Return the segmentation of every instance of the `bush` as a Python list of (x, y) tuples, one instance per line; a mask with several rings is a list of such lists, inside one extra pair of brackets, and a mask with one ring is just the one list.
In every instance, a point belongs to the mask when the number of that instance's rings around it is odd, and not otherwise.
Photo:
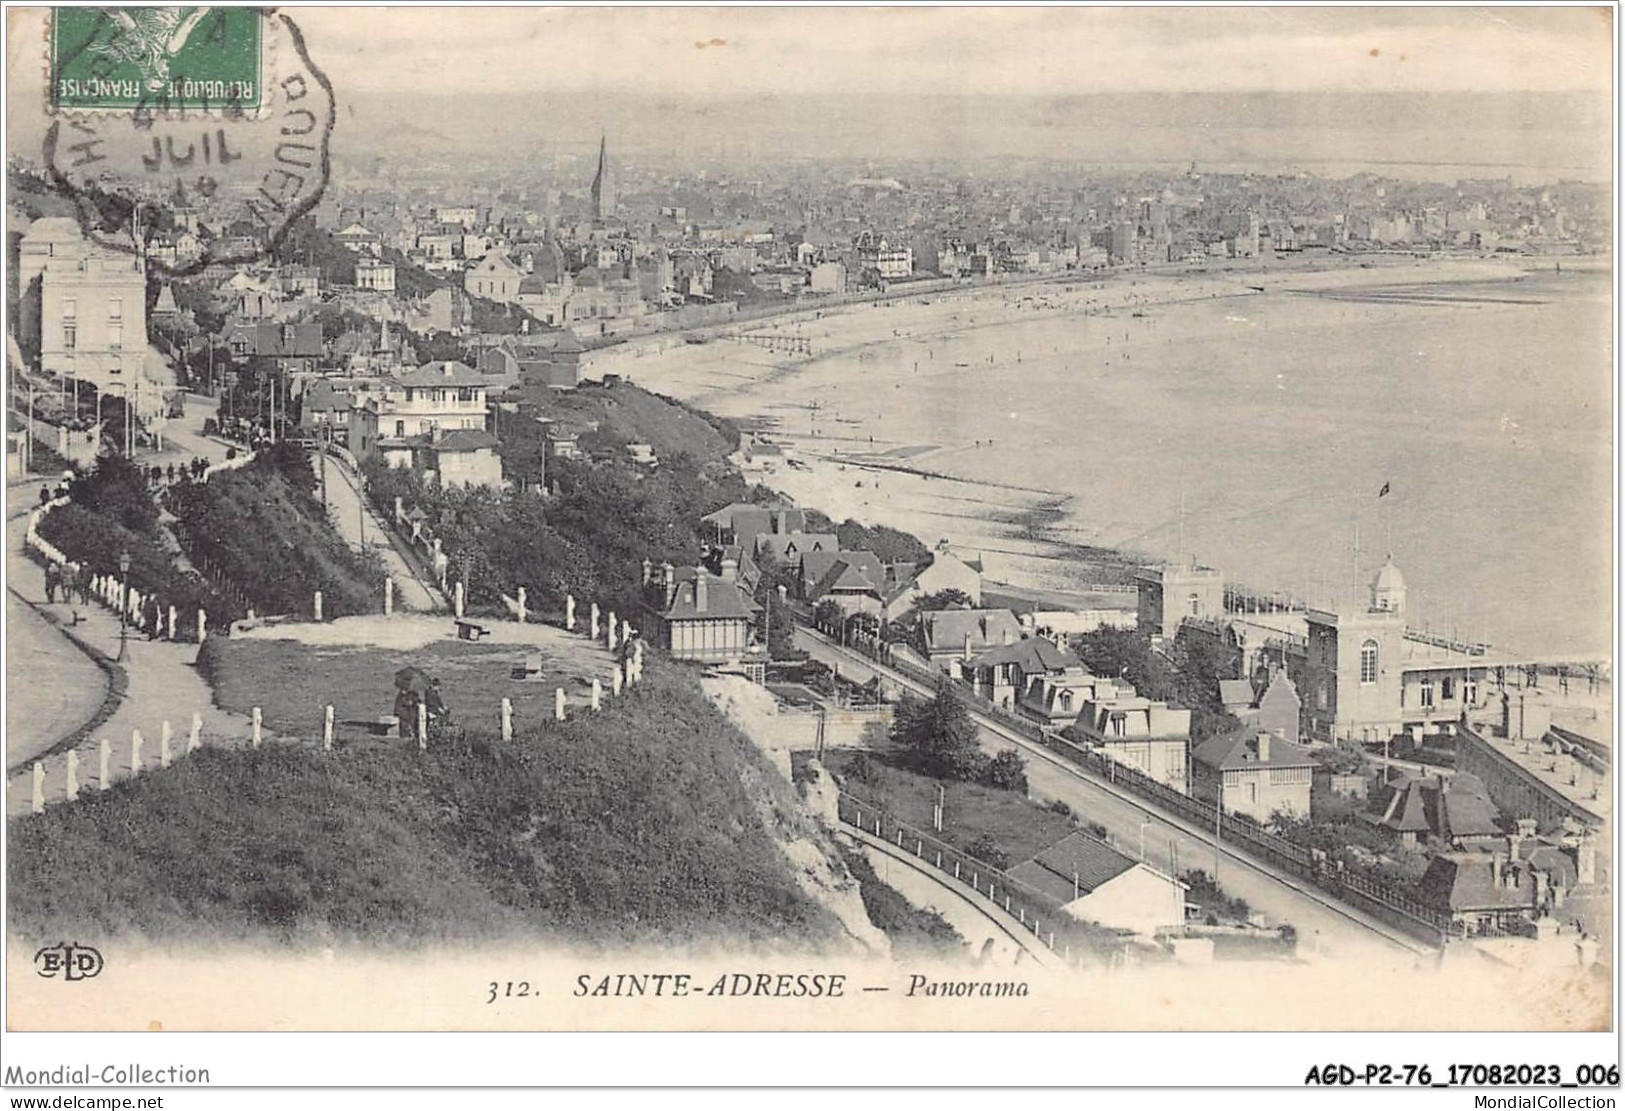
[(873, 783), (876, 778), (876, 773), (868, 754), (864, 752), (856, 752), (848, 759), (842, 769), (842, 774), (847, 778), (856, 782), (867, 784)]
[(965, 853), (999, 871), (1005, 871), (1010, 865), (1009, 857), (1004, 853), (990, 835), (983, 834), (965, 848)]
[(1073, 812), (1071, 807), (1064, 800), (1056, 799), (1050, 802), (1047, 808), (1052, 812), (1065, 816), (1070, 817)]
[(1026, 762), (1020, 754), (1013, 750), (1007, 749), (994, 756), (988, 763), (983, 779), (986, 784), (996, 788), (1027, 793), (1028, 781), (1025, 771)]
[(939, 955), (945, 950), (957, 950), (965, 941), (941, 915), (932, 910), (916, 907), (892, 888), (882, 882), (867, 859), (859, 852), (842, 846), (842, 854), (849, 870), (857, 881), (866, 913), (872, 924), (886, 934), (892, 943), (894, 956)]

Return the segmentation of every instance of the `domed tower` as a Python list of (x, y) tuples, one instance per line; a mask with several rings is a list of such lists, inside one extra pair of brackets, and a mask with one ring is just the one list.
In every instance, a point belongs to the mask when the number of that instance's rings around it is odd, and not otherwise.
[(1406, 586), (1404, 577), (1393, 561), (1390, 553), (1385, 563), (1374, 578), (1371, 588), (1371, 611), (1403, 614), (1405, 608)]

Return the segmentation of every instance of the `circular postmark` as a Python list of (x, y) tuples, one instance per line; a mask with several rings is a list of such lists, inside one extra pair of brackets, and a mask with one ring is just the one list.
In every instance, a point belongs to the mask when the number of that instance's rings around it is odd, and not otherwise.
[(178, 278), (212, 266), (253, 262), (274, 251), (293, 223), (319, 203), (330, 176), (329, 141), (336, 117), (332, 84), (310, 58), (302, 32), (284, 13), (252, 8), (188, 8), (187, 22), (133, 23), (127, 13), (167, 11), (163, 9), (57, 9), (53, 14), (48, 63), (52, 112), (42, 155), (52, 189), (74, 201), (84, 233), (109, 250), (145, 253), (151, 271)]

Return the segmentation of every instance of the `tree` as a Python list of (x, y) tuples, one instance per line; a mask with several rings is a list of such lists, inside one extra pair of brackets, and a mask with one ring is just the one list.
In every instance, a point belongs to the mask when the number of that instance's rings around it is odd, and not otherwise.
[(920, 772), (934, 777), (966, 781), (979, 779), (987, 761), (978, 748), (978, 728), (971, 718), (962, 698), (949, 680), (944, 676), (933, 699), (926, 701), (906, 695), (895, 712), (891, 735), (893, 741), (910, 752)]
[(999, 789), (1026, 792), (1028, 785), (1025, 769), (1026, 763), (1022, 756), (1012, 748), (999, 752), (988, 764), (985, 779), (988, 785)]
[(917, 610), (930, 611), (954, 608), (970, 609), (974, 607), (974, 601), (968, 594), (956, 588), (946, 588), (921, 597), (916, 604)]
[(1106, 677), (1121, 677), (1134, 686), (1139, 694), (1152, 699), (1168, 700), (1176, 698), (1175, 675), (1166, 660), (1152, 652), (1148, 639), (1136, 631), (1104, 627), (1080, 636), (1075, 643), (1076, 653), (1093, 674)]
[(805, 657), (805, 653), (795, 647), (794, 640), (795, 618), (787, 602), (780, 598), (776, 590), (771, 590), (759, 601), (763, 608), (763, 620), (766, 626), (766, 640), (771, 660), (787, 660)]
[(818, 603), (813, 612), (814, 620), (817, 627), (827, 630), (839, 627), (844, 618), (844, 612), (838, 603), (831, 599), (824, 599)]

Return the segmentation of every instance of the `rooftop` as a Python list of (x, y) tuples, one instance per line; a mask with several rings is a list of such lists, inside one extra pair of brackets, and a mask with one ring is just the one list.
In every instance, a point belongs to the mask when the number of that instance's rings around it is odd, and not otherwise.
[(489, 384), (488, 376), (484, 375), (463, 363), (451, 360), (426, 363), (416, 369), (396, 376), (394, 380), (397, 385), (405, 387), (464, 387), (485, 386)]
[(1083, 832), (1074, 832), (1009, 870), (1008, 875), (1064, 905), (1088, 894), (1135, 867), (1135, 861), (1104, 842)]
[(1254, 729), (1246, 728), (1211, 738), (1194, 750), (1192, 759), (1209, 767), (1225, 770), (1239, 770), (1253, 768), (1316, 767), (1317, 763), (1306, 748), (1283, 738), (1259, 733)]

